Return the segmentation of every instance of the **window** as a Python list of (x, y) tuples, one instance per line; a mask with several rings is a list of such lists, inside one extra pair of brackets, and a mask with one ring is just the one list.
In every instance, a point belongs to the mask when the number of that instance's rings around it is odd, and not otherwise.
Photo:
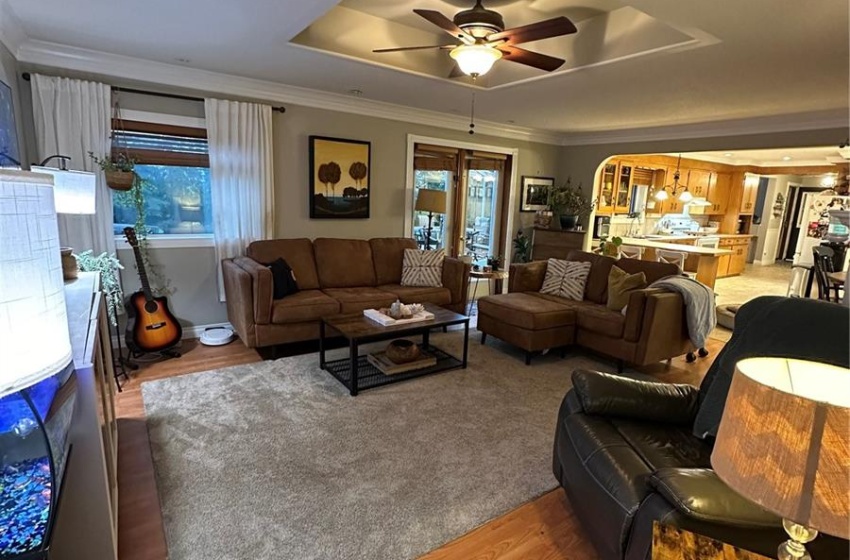
[[(208, 234), (213, 233), (208, 154), (206, 133), (203, 129), (130, 121), (117, 121), (113, 121), (113, 157), (123, 153), (136, 162), (135, 170), (143, 181), (144, 208), (147, 233), (152, 236), (165, 235)], [(115, 234), (120, 236), (125, 226), (136, 224), (137, 212), (133, 191), (117, 192), (113, 192), (113, 221)]]

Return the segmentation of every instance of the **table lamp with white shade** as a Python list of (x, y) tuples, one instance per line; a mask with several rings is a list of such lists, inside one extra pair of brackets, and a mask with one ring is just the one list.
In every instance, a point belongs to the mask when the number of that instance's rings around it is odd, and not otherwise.
[[(65, 169), (66, 156), (52, 156), (37, 166), (32, 166), (30, 171), (51, 175), (54, 180), (54, 197), (56, 213), (61, 214), (90, 215), (96, 212), (96, 177), (94, 173), (69, 170)], [(73, 247), (60, 247), (64, 279), (72, 279), (78, 276), (78, 268), (76, 260), (73, 256)], [(60, 168), (43, 167), (46, 162), (57, 157), (60, 162)]]
[(428, 224), (426, 238), (426, 249), (430, 249), (431, 236), (432, 232), (432, 222), (433, 214), (446, 214), (447, 197), (445, 191), (433, 189), (419, 189), (415, 204), (415, 210), (419, 212), (428, 212)]
[(74, 371), (70, 365), (72, 357), (59, 252), (59, 240), (51, 177), (24, 171), (0, 170), (0, 450), (0, 488), (4, 488), (0, 520), (0, 558), (27, 556), (46, 547), (67, 453), (67, 435), (75, 397), (74, 384), (66, 383)]
[(783, 518), (783, 525), (790, 538), (778, 547), (778, 560), (805, 559), (811, 558), (804, 546), (816, 537), (819, 531), (846, 539), (850, 536), (850, 370), (826, 364), (782, 358), (749, 358), (737, 363), (711, 458), (712, 467), (721, 480), (738, 493)]

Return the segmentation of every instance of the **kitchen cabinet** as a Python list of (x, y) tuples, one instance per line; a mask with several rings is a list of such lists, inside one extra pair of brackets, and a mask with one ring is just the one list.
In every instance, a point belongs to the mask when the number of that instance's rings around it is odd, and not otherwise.
[(738, 244), (732, 247), (733, 253), (730, 257), (730, 260), (728, 268), (728, 276), (737, 275), (742, 273), (745, 268), (748, 251), (748, 243), (744, 244)]
[(731, 259), (731, 255), (723, 255), (718, 258), (718, 264), (717, 277), (720, 278), (724, 277), (729, 276), (729, 264)]
[(618, 174), (615, 186), (614, 213), (629, 213), (629, 207), (634, 167), (633, 162), (624, 161), (620, 161), (618, 167)]
[[(682, 176), (680, 180), (683, 184), (687, 185), (689, 190), (694, 197), (703, 198), (707, 198), (709, 193), (712, 174), (710, 171), (695, 169), (691, 169), (687, 171), (682, 170)], [(687, 178), (685, 175), (687, 172)]]
[(707, 198), (710, 204), (708, 213), (714, 215), (726, 214), (731, 190), (731, 173), (713, 173), (708, 192)]
[(749, 178), (745, 179), (741, 201), (739, 208), (739, 214), (750, 215), (754, 213), (755, 204), (759, 185), (758, 181), (754, 181), (748, 177)]
[(718, 277), (724, 277), (742, 274), (745, 269), (751, 239), (748, 237), (732, 237), (730, 238), (721, 238), (720, 243), (720, 248), (732, 251), (732, 255), (724, 255), (719, 258), (718, 267)]
[(615, 159), (603, 166), (600, 190), (598, 198), (597, 209), (597, 214), (605, 215), (614, 213), (614, 190), (617, 173), (618, 163)]

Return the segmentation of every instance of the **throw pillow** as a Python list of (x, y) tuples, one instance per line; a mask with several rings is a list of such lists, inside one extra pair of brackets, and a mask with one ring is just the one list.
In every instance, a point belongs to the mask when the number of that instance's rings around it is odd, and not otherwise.
[(284, 259), (280, 258), (275, 261), (267, 265), (272, 274), (273, 280), (273, 299), (280, 299), (298, 292), (299, 290), (293, 270)]
[(442, 287), (442, 271), (445, 254), (444, 249), (432, 250), (405, 249), (404, 253), (401, 285), (413, 287)]
[(644, 272), (629, 274), (623, 270), (616, 266), (612, 266), (608, 278), (608, 291), (607, 308), (614, 311), (620, 311), (628, 305), (631, 291), (647, 287), (646, 277)]
[(581, 302), (584, 298), (585, 287), (591, 267), (591, 262), (582, 262), (553, 259), (549, 259), (544, 281), (539, 293), (554, 295)]

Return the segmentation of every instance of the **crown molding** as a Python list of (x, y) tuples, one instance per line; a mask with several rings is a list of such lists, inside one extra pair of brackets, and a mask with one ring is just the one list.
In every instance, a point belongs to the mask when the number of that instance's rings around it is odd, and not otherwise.
[(848, 121), (848, 108), (841, 108), (803, 113), (729, 120), (657, 127), (587, 133), (568, 133), (563, 135), (562, 145), (570, 146), (661, 141), (713, 137), (729, 137), (759, 134), (840, 128), (846, 128)]
[(0, 42), (17, 58), (18, 53), (20, 46), (28, 40), (23, 25), (6, 0), (0, 0)]
[[(18, 48), (18, 61), (23, 64), (100, 76), (137, 83), (165, 86), (220, 96), (225, 95), (276, 103), (284, 103), (438, 127), (446, 129), (466, 131), (468, 126), (463, 116), (421, 109), (255, 79), (191, 68), (36, 40), (28, 40)], [(480, 121), (475, 123), (477, 134), (559, 145), (562, 140), (561, 134), (487, 121)]]

